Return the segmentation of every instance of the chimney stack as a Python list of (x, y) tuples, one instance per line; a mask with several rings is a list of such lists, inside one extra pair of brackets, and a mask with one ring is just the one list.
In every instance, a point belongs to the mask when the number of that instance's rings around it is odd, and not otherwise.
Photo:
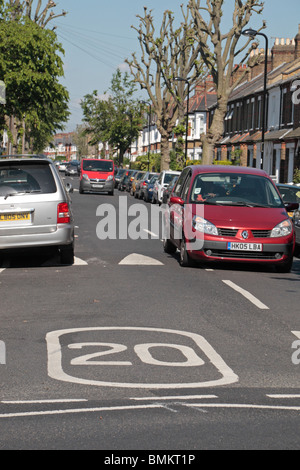
[(299, 23), (298, 29), (298, 33), (295, 38), (294, 40), (295, 46), (295, 60), (300, 58), (300, 25)]

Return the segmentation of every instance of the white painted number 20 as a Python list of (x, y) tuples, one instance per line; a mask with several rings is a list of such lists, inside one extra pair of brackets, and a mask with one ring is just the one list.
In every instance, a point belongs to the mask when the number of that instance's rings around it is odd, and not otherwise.
[[(204, 365), (204, 361), (199, 357), (193, 349), (187, 346), (175, 344), (153, 343), (146, 343), (144, 344), (139, 344), (134, 346), (134, 350), (137, 356), (143, 363), (151, 365), (161, 366), (184, 367), (194, 367)], [(126, 351), (128, 349), (125, 345), (113, 343), (90, 342), (88, 343), (76, 343), (68, 345), (69, 349), (81, 349), (85, 347), (94, 347), (94, 346), (107, 348), (106, 349), (98, 352), (84, 355), (71, 360), (71, 365), (88, 365), (127, 366), (133, 365), (132, 362), (126, 361), (99, 360), (97, 361), (93, 359), (119, 353)], [(162, 361), (154, 357), (150, 350), (156, 348), (171, 348), (181, 352), (185, 359), (185, 361), (176, 362), (172, 361), (173, 362)]]

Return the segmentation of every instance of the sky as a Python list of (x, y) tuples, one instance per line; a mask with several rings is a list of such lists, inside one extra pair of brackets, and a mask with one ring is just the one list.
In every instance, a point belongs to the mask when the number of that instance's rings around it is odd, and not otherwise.
[[(174, 12), (175, 18), (181, 19), (180, 4), (187, 5), (187, 0), (59, 0), (55, 9), (55, 14), (65, 10), (68, 15), (53, 20), (49, 23), (49, 27), (57, 26), (56, 33), (65, 50), (64, 63), (65, 77), (61, 80), (68, 90), (70, 95), (70, 108), (71, 116), (64, 132), (70, 132), (76, 130), (76, 126), (82, 124), (82, 114), (80, 104), (81, 99), (87, 94), (97, 90), (100, 96), (109, 89), (112, 77), (118, 68), (125, 70), (125, 59), (130, 57), (133, 52), (139, 53), (139, 45), (136, 32), (131, 26), (138, 26), (139, 21), (136, 15), (143, 15), (144, 6), (151, 10), (157, 25), (160, 25), (164, 11), (169, 9)], [(269, 46), (272, 47), (276, 37), (283, 38), (294, 38), (298, 32), (300, 21), (300, 0), (265, 0), (263, 13), (259, 15), (253, 15), (248, 26), (255, 29), (260, 27), (264, 19), (268, 26), (263, 32), (269, 37)], [(226, 32), (230, 28), (233, 0), (224, 0), (224, 17), (222, 21), (222, 31)], [(265, 46), (264, 38), (261, 38), (261, 48)], [(148, 99), (140, 94), (142, 99)], [(204, 7), (207, 2), (203, 0)]]

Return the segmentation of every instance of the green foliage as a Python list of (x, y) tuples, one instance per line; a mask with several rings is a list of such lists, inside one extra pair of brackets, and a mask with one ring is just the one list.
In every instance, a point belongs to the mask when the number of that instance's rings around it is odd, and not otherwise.
[(214, 160), (213, 163), (215, 165), (227, 166), (232, 165), (232, 162), (228, 160)]
[(296, 184), (300, 184), (300, 169), (298, 168), (297, 169), (296, 168), (294, 172), (293, 183)]
[(41, 150), (55, 131), (63, 129), (63, 125), (67, 120), (69, 115), (68, 106), (69, 95), (66, 89), (59, 81), (63, 74), (63, 62), (61, 56), (64, 52), (61, 45), (57, 42), (57, 38), (54, 32), (42, 28), (28, 19), (13, 21), (1, 18), (0, 23), (0, 75), (6, 86), (6, 104), (0, 108), (0, 126), (5, 127), (5, 116), (14, 116), (20, 123), (20, 130), (24, 119), (26, 123), (26, 139), (30, 140), (35, 150)]
[(101, 141), (109, 143), (112, 148), (119, 151), (119, 164), (123, 163), (123, 156), (126, 151), (134, 140), (138, 137), (142, 122), (141, 104), (134, 96), (136, 89), (136, 85), (127, 72), (123, 75), (119, 69), (113, 76), (109, 92), (105, 94), (105, 99), (99, 97), (97, 91), (85, 96), (81, 103), (85, 122), (87, 126), (87, 132), (91, 137), (90, 143), (95, 144)]
[(202, 160), (192, 160), (188, 159), (186, 165), (187, 166), (196, 165), (200, 165), (202, 164)]
[[(149, 170), (152, 171), (156, 172), (160, 172), (161, 162), (161, 155), (160, 153), (156, 154), (152, 153), (150, 154), (149, 165)], [(144, 155), (137, 157), (137, 158), (135, 163), (131, 165), (132, 168), (141, 170), (142, 171), (147, 171), (148, 169), (148, 155)]]

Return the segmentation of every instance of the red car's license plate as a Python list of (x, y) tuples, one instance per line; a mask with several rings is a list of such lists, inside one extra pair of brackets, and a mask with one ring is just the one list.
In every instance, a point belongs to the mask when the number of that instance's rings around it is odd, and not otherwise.
[(242, 251), (254, 251), (261, 252), (263, 248), (262, 245), (262, 244), (251, 243), (235, 242), (229, 242), (227, 246), (228, 251), (229, 250)]

